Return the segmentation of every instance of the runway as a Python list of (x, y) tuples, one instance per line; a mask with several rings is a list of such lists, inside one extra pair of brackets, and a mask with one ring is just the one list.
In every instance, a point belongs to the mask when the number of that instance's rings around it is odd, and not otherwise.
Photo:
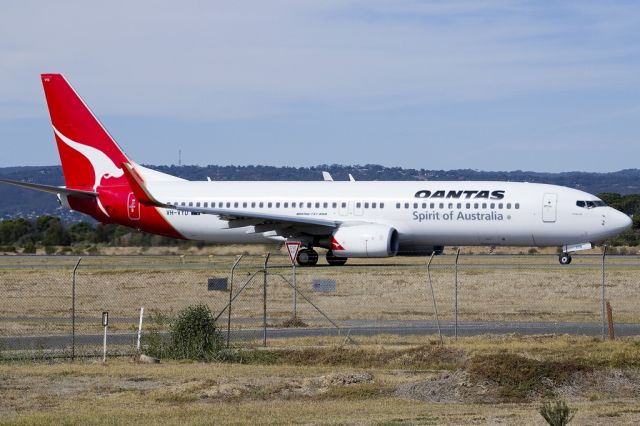
[[(372, 336), (388, 334), (403, 336), (437, 336), (438, 328), (435, 321), (347, 321), (340, 324), (340, 329), (324, 327), (292, 328), (267, 328), (267, 339), (327, 336)], [(563, 335), (600, 336), (602, 332), (602, 324), (593, 322), (495, 322), (463, 321), (458, 323), (458, 336), (501, 335), (517, 334), (522, 335)], [(51, 350), (64, 349), (71, 346), (72, 339), (71, 335), (47, 335), (40, 336), (0, 337), (0, 347), (4, 350), (29, 350), (43, 348)], [(263, 338), (263, 329), (231, 330), (231, 341), (245, 341)], [(135, 345), (136, 333), (108, 334), (108, 345)], [(76, 334), (76, 346), (97, 346), (102, 345), (103, 334)], [(615, 336), (633, 336), (640, 335), (640, 324), (615, 324)], [(440, 327), (443, 336), (453, 337), (455, 333), (455, 324), (451, 322), (441, 322)]]

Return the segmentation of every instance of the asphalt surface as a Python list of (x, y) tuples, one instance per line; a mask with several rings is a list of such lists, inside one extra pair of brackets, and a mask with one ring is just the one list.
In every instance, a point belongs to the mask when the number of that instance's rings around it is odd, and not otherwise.
[[(292, 328), (267, 328), (267, 338), (275, 339), (299, 337), (334, 336), (371, 336), (387, 334), (403, 336), (430, 336), (437, 335), (438, 329), (435, 321), (386, 321), (382, 322), (360, 321), (351, 321), (340, 324), (340, 329), (324, 327)], [(465, 321), (458, 324), (458, 336), (501, 335), (511, 334), (530, 335), (568, 335), (600, 336), (602, 332), (602, 323), (558, 322), (491, 322)], [(4, 350), (54, 349), (64, 349), (71, 346), (72, 340), (71, 335), (48, 335), (41, 336), (0, 337), (0, 347)], [(245, 329), (232, 331), (231, 339), (236, 341), (262, 339), (263, 329)], [(135, 345), (136, 333), (108, 334), (108, 345)], [(76, 346), (102, 346), (103, 334), (76, 335)], [(640, 335), (640, 324), (615, 324), (615, 336), (633, 336)], [(455, 325), (451, 322), (442, 322), (440, 326), (443, 336), (455, 336)]]
[[(602, 260), (601, 255), (574, 255), (574, 263), (560, 266), (555, 255), (497, 255), (469, 255), (460, 257), (459, 269), (496, 269), (500, 270), (523, 269), (553, 269), (560, 268), (568, 270), (601, 268)], [(120, 256), (85, 256), (84, 264), (80, 265), (79, 270), (109, 269), (118, 270), (144, 269), (165, 270), (189, 270), (230, 269), (234, 259), (228, 256), (213, 256), (213, 263), (208, 263), (205, 256), (189, 256), (189, 259), (198, 259), (198, 262), (181, 263), (179, 256), (149, 256), (139, 255), (135, 259), (144, 259), (148, 258), (148, 262), (128, 262), (127, 259), (134, 256), (123, 256), (116, 262), (109, 262), (102, 264), (90, 263), (104, 259), (112, 260)], [(13, 255), (0, 258), (0, 269), (14, 270), (27, 269), (67, 269), (72, 270), (78, 257), (56, 256)], [(379, 262), (375, 258), (365, 264), (347, 264), (338, 268), (326, 265), (322, 259), (317, 266), (304, 268), (304, 270), (342, 270), (387, 269), (391, 268), (406, 269), (425, 269), (428, 257), (424, 257), (424, 262), (411, 262), (401, 263)], [(606, 260), (606, 268), (640, 268), (640, 256), (607, 255)], [(249, 270), (254, 271), (263, 268), (263, 258), (256, 256), (249, 256), (238, 265), (237, 271)], [(441, 261), (446, 258), (446, 264), (433, 262), (432, 269), (452, 269), (455, 256), (447, 255), (436, 257)], [(292, 267), (281, 257), (274, 256), (267, 269), (288, 269)], [(544, 259), (544, 263), (528, 263), (526, 258)], [(499, 262), (507, 259), (519, 261), (515, 263)], [(465, 263), (470, 260), (475, 263)]]

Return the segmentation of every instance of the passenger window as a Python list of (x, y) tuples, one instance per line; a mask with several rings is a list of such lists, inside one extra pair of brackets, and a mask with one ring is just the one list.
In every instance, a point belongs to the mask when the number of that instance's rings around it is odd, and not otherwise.
[(384, 207), (384, 203), (380, 203), (380, 208), (383, 209)]
[(478, 209), (479, 208), (479, 204), (478, 203), (474, 203), (474, 209)]
[(247, 208), (247, 202), (243, 202), (243, 208)]
[(361, 203), (359, 202), (356, 203), (356, 208), (361, 208)]
[(284, 202), (283, 206), (284, 208), (288, 208), (288, 202)]
[(307, 208), (311, 208), (312, 207), (312, 203), (310, 202), (307, 203)]
[(453, 209), (453, 203), (449, 203), (448, 206), (449, 209)]
[(486, 209), (487, 208), (487, 204), (486, 203), (482, 203), (482, 209)]
[(514, 209), (519, 209), (520, 208), (520, 204), (519, 203), (515, 203), (514, 207), (516, 208)]
[(466, 203), (466, 209), (470, 209), (471, 207), (471, 203)]
[(367, 202), (364, 203), (364, 208), (368, 209), (369, 207), (369, 203)]
[(259, 202), (259, 208), (263, 208), (264, 204), (263, 202)]
[(276, 206), (275, 204), (276, 208), (280, 208), (280, 202), (276, 202)]
[(226, 207), (229, 208), (231, 207), (231, 203), (230, 202), (226, 202)]
[(435, 208), (435, 204), (434, 203), (430, 203), (430, 208), (433, 209)]
[(490, 206), (491, 209), (495, 209), (495, 203), (491, 203)]
[(507, 203), (506, 206), (507, 209), (511, 209), (511, 203)]
[(444, 207), (444, 203), (440, 203), (439, 206), (440, 209), (443, 209)]
[(251, 208), (255, 208), (256, 207), (256, 203), (254, 202), (251, 203)]
[(199, 203), (198, 201), (196, 204), (196, 207), (200, 207), (201, 205), (200, 201)]
[(399, 209), (401, 208), (401, 203), (396, 203), (396, 208)]
[(315, 208), (319, 208), (320, 207), (320, 203), (318, 202), (315, 203)]
[(374, 202), (371, 204), (371, 207), (375, 209), (377, 204)]
[(193, 202), (189, 202), (189, 206), (192, 207), (193, 206)]
[(425, 209), (427, 208), (427, 203), (422, 203), (422, 208)]
[(335, 202), (332, 203), (332, 208), (335, 208), (333, 209), (337, 208), (337, 203)]
[(408, 209), (410, 206), (410, 204), (409, 203), (405, 203), (404, 207), (406, 208), (404, 209)]
[(457, 209), (461, 209), (462, 208), (462, 204), (461, 203), (457, 203)]
[(203, 207), (206, 208), (208, 207), (208, 202), (204, 202)]
[(418, 203), (414, 203), (413, 206), (414, 209), (417, 209), (418, 207)]
[(323, 203), (323, 208), (328, 208), (328, 203), (326, 202)]
[(503, 209), (503, 203), (499, 203), (498, 206), (499, 209)]
[(184, 206), (185, 206), (185, 202), (182, 202), (181, 205)]

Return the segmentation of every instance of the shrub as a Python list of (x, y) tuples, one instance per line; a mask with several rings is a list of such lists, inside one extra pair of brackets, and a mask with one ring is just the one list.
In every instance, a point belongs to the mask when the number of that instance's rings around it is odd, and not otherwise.
[[(150, 328), (149, 332), (145, 334), (144, 345), (144, 352), (151, 356), (159, 358), (166, 357), (176, 359), (186, 359), (204, 361), (210, 361), (220, 359), (223, 352), (223, 338), (215, 323), (213, 316), (209, 308), (203, 304), (190, 306), (179, 312), (173, 323), (167, 316), (155, 315), (155, 326)], [(170, 331), (168, 335), (162, 331), (168, 324)]]
[(171, 326), (171, 344), (174, 358), (180, 359), (209, 360), (217, 358), (223, 346), (223, 341), (221, 333), (217, 330), (213, 316), (208, 306), (201, 304), (188, 307), (179, 313), (175, 323)]
[(29, 242), (24, 246), (23, 253), (24, 254), (35, 254), (36, 252), (36, 247), (34, 243), (33, 242)]
[(565, 426), (572, 420), (577, 410), (575, 409), (570, 409), (564, 400), (557, 400), (555, 401), (545, 401), (539, 411), (548, 424), (552, 426)]

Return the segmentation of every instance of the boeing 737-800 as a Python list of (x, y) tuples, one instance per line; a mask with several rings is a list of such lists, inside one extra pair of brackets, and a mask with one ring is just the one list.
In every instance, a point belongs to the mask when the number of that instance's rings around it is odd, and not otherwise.
[(61, 74), (42, 74), (42, 80), (66, 185), (59, 187), (3, 179), (4, 182), (57, 195), (61, 205), (91, 216), (102, 223), (115, 223), (152, 233), (180, 239), (189, 239), (219, 243), (261, 243), (294, 240), (303, 243), (297, 258), (299, 265), (315, 265), (319, 259), (315, 247), (327, 249), (326, 259), (330, 265), (343, 265), (348, 258), (375, 258), (402, 255), (428, 255), (441, 252), (444, 246), (559, 246), (563, 249), (559, 259), (563, 265), (571, 262), (570, 253), (588, 248), (629, 228), (632, 222), (628, 216), (610, 207), (593, 195), (570, 188), (545, 184), (481, 181), (429, 181), (425, 182), (347, 181), (288, 182), (242, 181), (231, 182), (189, 181), (146, 168), (129, 159)]

